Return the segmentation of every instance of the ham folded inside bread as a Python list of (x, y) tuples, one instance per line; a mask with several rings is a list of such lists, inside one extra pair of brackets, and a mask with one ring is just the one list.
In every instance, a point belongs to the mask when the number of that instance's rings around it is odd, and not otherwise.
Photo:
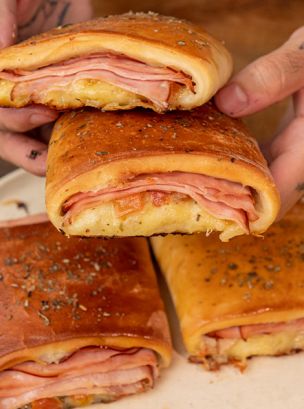
[[(47, 94), (60, 91), (77, 81), (107, 82), (114, 86), (138, 95), (154, 104), (156, 110), (164, 110), (168, 108), (170, 95), (174, 84), (180, 84), (186, 87), (190, 91), (194, 92), (193, 85), (191, 79), (181, 72), (176, 72), (168, 68), (162, 68), (150, 66), (135, 60), (118, 55), (112, 54), (102, 54), (98, 56), (85, 56), (82, 58), (76, 58), (63, 63), (54, 64), (49, 67), (41, 68), (33, 72), (29, 71), (16, 70), (8, 73), (6, 72), (0, 73), (0, 79), (8, 80), (14, 84), (11, 96), (13, 100), (17, 100), (24, 95), (28, 95), (31, 100), (37, 103), (41, 103)], [(93, 102), (86, 105), (99, 106), (97, 102)], [(81, 106), (79, 100), (76, 106)]]
[(33, 224), (0, 229), (0, 269), (1, 273), (0, 290), (0, 329), (1, 333), (0, 356), (0, 409), (30, 408), (35, 409), (62, 409), (102, 402), (108, 402), (153, 388), (162, 368), (170, 363), (171, 347), (168, 326), (145, 239), (129, 239), (106, 241), (95, 240), (87, 242), (77, 239), (66, 240), (50, 223)]
[[(0, 375), (0, 408), (20, 408), (29, 402), (47, 399), (58, 403), (58, 396), (62, 408), (69, 407), (74, 400), (74, 405), (113, 401), (127, 395), (142, 392), (153, 387), (158, 375), (158, 365), (155, 353), (150, 350), (140, 349), (120, 350), (96, 348), (81, 349), (57, 364), (40, 364), (31, 362), (26, 362), (4, 371)], [(39, 402), (41, 409), (43, 409), (43, 403)], [(38, 405), (38, 401), (33, 406)]]
[(144, 194), (148, 193), (148, 198), (155, 207), (159, 207), (174, 200), (192, 200), (196, 202), (204, 208), (212, 215), (220, 219), (227, 219), (236, 223), (249, 234), (249, 220), (254, 221), (258, 219), (257, 213), (254, 207), (254, 198), (249, 189), (239, 184), (219, 179), (198, 174), (175, 172), (160, 174), (154, 174), (139, 176), (125, 183), (123, 187), (111, 190), (111, 188), (95, 192), (87, 192), (74, 195), (63, 205), (63, 212), (68, 214), (64, 217), (71, 223), (73, 219), (73, 215), (76, 216), (84, 210), (105, 202), (114, 201), (117, 208), (116, 213), (118, 217), (142, 210), (144, 206)]
[(208, 370), (218, 369), (222, 365), (232, 363), (242, 368), (246, 367), (248, 358), (255, 356), (275, 356), (293, 353), (304, 350), (304, 328), (303, 263), (304, 255), (303, 238), (304, 218), (303, 214), (304, 206), (300, 203), (285, 219), (274, 225), (265, 233), (264, 241), (253, 237), (240, 237), (223, 246), (212, 236), (208, 238), (198, 235), (190, 237), (160, 237), (152, 238), (152, 247), (166, 279), (176, 307), (185, 344), (189, 354), (190, 361), (204, 364)]
[(276, 217), (279, 205), (278, 195), (265, 161), (256, 143), (248, 134), (242, 123), (227, 117), (216, 110), (211, 102), (188, 113), (172, 113), (162, 116), (146, 111), (137, 111), (125, 113), (102, 113), (92, 110), (62, 115), (55, 126), (49, 148), (46, 195), (47, 209), (50, 219), (55, 226), (67, 235), (90, 236), (147, 236), (166, 233), (184, 233), (220, 231), (222, 241), (241, 234), (259, 234), (266, 230)]
[(187, 22), (150, 13), (131, 13), (119, 16), (112, 16), (53, 30), (6, 49), (0, 52), (0, 106), (20, 107), (34, 103), (43, 104), (59, 109), (68, 109), (89, 106), (101, 108), (105, 110), (128, 109), (139, 106), (151, 108), (158, 112), (174, 109), (189, 109), (207, 102), (228, 79), (232, 70), (231, 56), (222, 44), (199, 27)]

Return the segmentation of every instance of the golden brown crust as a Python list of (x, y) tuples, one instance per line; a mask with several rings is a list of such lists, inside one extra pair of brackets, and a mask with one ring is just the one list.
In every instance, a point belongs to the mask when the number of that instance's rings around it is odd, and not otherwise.
[(30, 226), (22, 226), (0, 229), (0, 324), (1, 332), (0, 355), (0, 369), (8, 366), (12, 363), (29, 359), (38, 360), (44, 355), (51, 354), (61, 350), (68, 351), (89, 345), (105, 345), (124, 348), (134, 346), (150, 348), (158, 352), (165, 364), (169, 364), (171, 351), (169, 331), (163, 304), (160, 297), (147, 245), (145, 239), (88, 240), (64, 238), (49, 222)]
[(50, 219), (59, 228), (61, 224), (61, 207), (65, 200), (73, 194), (82, 191), (96, 190), (109, 186), (114, 186), (134, 174), (177, 171), (200, 173), (237, 182), (253, 187), (261, 195), (260, 220), (253, 227), (253, 231), (263, 232), (275, 218), (278, 211), (279, 203), (278, 195), (266, 163), (255, 141), (240, 121), (228, 117), (218, 111), (211, 102), (201, 107), (186, 113), (171, 112), (165, 115), (160, 115), (143, 110), (115, 113), (101, 113), (95, 110), (67, 113), (58, 120), (55, 126), (49, 148), (47, 172), (46, 202)]
[[(169, 102), (168, 109), (189, 109), (200, 105), (209, 100), (228, 79), (232, 71), (232, 58), (223, 44), (204, 31), (201, 27), (188, 22), (170, 17), (159, 16), (152, 13), (129, 13), (124, 15), (111, 16), (52, 30), (29, 39), (19, 44), (0, 51), (0, 71), (19, 69), (32, 70), (76, 57), (106, 51), (125, 55), (136, 60), (141, 61), (149, 65), (170, 67), (183, 72), (191, 77), (196, 85), (194, 93), (184, 90), (173, 100)], [(85, 105), (89, 106), (102, 107), (108, 110), (117, 109), (126, 109), (141, 106), (150, 107), (156, 110), (160, 110), (159, 106), (135, 94), (131, 97), (126, 95), (123, 99), (116, 100), (115, 92), (108, 90), (107, 93), (112, 95), (113, 103), (101, 101), (98, 96), (94, 96), (94, 86), (87, 84), (89, 90), (85, 98), (82, 94), (79, 104), (79, 92), (69, 88), (69, 92), (73, 98), (64, 95), (64, 101), (60, 101), (60, 97), (53, 94), (43, 96), (39, 94), (39, 100), (33, 96), (33, 102), (43, 103), (59, 109), (73, 108)], [(12, 82), (4, 79), (1, 83), (0, 102), (1, 106), (23, 106), (30, 103), (31, 99), (23, 96), (18, 99), (12, 96)], [(124, 100), (129, 99), (129, 104)]]
[(152, 247), (168, 283), (179, 317), (185, 343), (190, 354), (195, 356), (199, 355), (202, 342), (202, 336), (210, 332), (235, 326), (275, 322), (285, 322), (304, 317), (304, 295), (303, 288), (304, 244), (303, 236), (304, 222), (304, 206), (300, 204), (285, 219), (273, 225), (265, 234), (264, 239), (245, 236), (237, 238), (231, 242), (222, 244), (213, 235), (208, 238), (202, 235), (186, 236), (170, 236), (162, 238), (152, 238)]
[[(42, 44), (47, 48), (54, 40), (64, 38), (71, 41), (78, 35), (93, 33), (95, 34), (104, 33), (132, 38), (153, 44), (161, 45), (177, 51), (182, 54), (186, 55), (190, 54), (194, 57), (208, 60), (212, 58), (212, 50), (211, 46), (226, 54), (228, 53), (222, 43), (215, 39), (210, 35), (200, 26), (181, 19), (177, 19), (173, 17), (162, 16), (155, 13), (128, 13), (121, 15), (115, 15), (57, 28), (30, 38), (22, 42), (7, 49), (1, 50), (0, 55), (1, 62), (0, 69), (2, 69), (6, 61), (10, 58), (16, 61), (16, 66), (12, 61), (10, 69), (21, 67), (17, 63), (16, 53), (28, 52), (32, 52)], [(39, 61), (39, 55), (35, 55), (35, 62), (31, 67), (35, 68), (40, 66)], [(18, 63), (22, 66), (27, 62), (21, 60), (19, 56)], [(55, 58), (50, 63), (61, 61)]]
[[(55, 126), (50, 144), (48, 177), (53, 181), (57, 176), (59, 185), (63, 180), (70, 180), (83, 172), (87, 172), (113, 161), (156, 155), (180, 154), (199, 155), (203, 154), (217, 157), (218, 161), (227, 160), (234, 164), (240, 161), (247, 167), (253, 167), (268, 175), (269, 171), (266, 162), (259, 149), (256, 142), (250, 135), (242, 122), (224, 115), (215, 108), (211, 102), (188, 113), (180, 112), (171, 112), (164, 115), (159, 115), (149, 111), (139, 110), (128, 112), (121, 112), (101, 113), (96, 110), (83, 110), (67, 113), (58, 120)], [(62, 172), (56, 172), (59, 165)]]

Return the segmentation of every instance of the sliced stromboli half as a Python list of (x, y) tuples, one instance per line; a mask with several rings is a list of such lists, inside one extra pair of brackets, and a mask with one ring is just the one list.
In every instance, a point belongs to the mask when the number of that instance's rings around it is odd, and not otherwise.
[(123, 15), (111, 16), (65, 27), (59, 27), (1, 51), (0, 56), (0, 105), (7, 107), (20, 107), (35, 103), (47, 105), (61, 110), (89, 106), (101, 108), (105, 110), (128, 109), (140, 106), (151, 108), (159, 112), (171, 109), (190, 109), (207, 102), (228, 79), (232, 70), (232, 59), (225, 47), (200, 27), (182, 20), (161, 16), (151, 13), (130, 13)]
[(264, 240), (252, 237), (241, 237), (222, 245), (213, 235), (208, 238), (201, 235), (182, 237), (178, 236), (156, 237), (151, 239), (154, 252), (167, 282), (177, 311), (185, 345), (192, 362), (204, 363), (207, 369), (217, 369), (224, 364), (233, 363), (242, 368), (246, 367), (246, 359), (255, 356), (278, 356), (304, 350), (304, 295), (303, 291), (304, 275), (303, 265), (304, 255), (303, 231), (304, 227), (304, 207), (302, 203), (300, 212), (297, 208), (283, 220), (272, 226), (265, 234)]
[(157, 234), (179, 232), (184, 233), (220, 231), (222, 240), (227, 240), (233, 236), (248, 233), (259, 234), (266, 230), (276, 217), (279, 205), (278, 195), (265, 161), (254, 139), (249, 136), (242, 123), (218, 112), (212, 104), (207, 104), (188, 113), (172, 112), (161, 116), (146, 110), (118, 113), (114, 112), (102, 113), (98, 111), (72, 112), (61, 117), (55, 126), (49, 147), (46, 194), (47, 211), (53, 224), (67, 235), (90, 236), (149, 236)]
[(0, 353), (0, 409), (17, 409), (35, 402), (32, 408), (70, 408), (92, 403), (113, 401), (122, 397), (151, 389), (158, 377), (160, 368), (168, 365), (171, 357), (171, 346), (167, 321), (157, 284), (146, 241), (141, 238), (109, 240), (84, 240), (75, 238), (68, 240), (55, 229), (49, 222), (0, 229), (0, 330), (1, 334)]

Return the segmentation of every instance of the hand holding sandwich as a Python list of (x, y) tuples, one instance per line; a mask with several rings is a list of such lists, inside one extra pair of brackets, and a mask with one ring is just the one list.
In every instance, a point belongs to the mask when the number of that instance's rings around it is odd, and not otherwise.
[[(4, 48), (18, 41), (47, 30), (55, 26), (61, 25), (71, 22), (76, 22), (90, 18), (92, 11), (89, 0), (80, 1), (70, 0), (2, 0), (0, 3), (0, 48)], [(26, 133), (38, 127), (54, 121), (57, 117), (58, 113), (52, 110), (37, 105), (16, 110), (11, 108), (0, 108), (0, 157), (26, 169), (34, 174), (43, 175), (45, 172), (45, 165), (47, 150), (47, 146), (42, 141), (42, 139), (33, 139)]]
[(289, 40), (278, 49), (252, 63), (235, 76), (228, 85), (223, 88), (216, 96), (217, 106), (225, 113), (234, 117), (241, 117), (261, 110), (289, 96), (293, 96), (293, 107), (289, 122), (270, 142), (265, 153), (269, 160), (271, 171), (280, 192), (282, 204), (280, 217), (304, 194), (304, 63), (304, 26), (293, 33)]
[[(138, 106), (149, 107), (160, 113), (168, 109), (191, 109), (206, 103), (227, 80), (231, 72), (231, 57), (222, 45), (202, 30), (178, 20), (150, 14), (144, 17), (139, 13), (136, 17), (127, 15), (98, 20), (77, 26), (62, 28), (50, 34), (46, 55), (44, 36), (11, 48), (1, 53), (1, 76), (2, 106), (22, 108), (17, 113), (11, 109), (0, 109), (0, 156), (36, 174), (45, 174), (46, 148), (42, 138), (31, 139), (23, 133), (56, 119), (57, 114), (47, 108), (50, 104), (58, 109), (74, 109), (91, 104), (83, 90), (73, 86), (75, 81), (67, 80), (59, 96), (55, 86), (62, 85), (62, 77), (57, 73), (55, 85), (50, 70), (51, 65), (58, 62), (54, 57), (58, 44), (62, 44), (57, 71), (62, 66), (71, 73), (71, 77), (91, 71), (90, 65), (107, 64), (108, 70), (98, 70), (96, 81), (90, 82), (90, 74), (86, 79), (85, 90), (94, 96), (94, 107), (108, 109), (128, 109)], [(271, 169), (281, 192), (284, 213), (298, 198), (302, 192), (303, 182), (301, 178), (303, 167), (301, 155), (304, 143), (296, 136), (302, 126), (301, 111), (301, 90), (304, 82), (302, 73), (303, 47), (303, 29), (300, 29), (279, 49), (253, 63), (235, 77), (216, 97), (218, 108), (232, 116), (241, 116), (254, 112), (295, 93), (295, 119), (270, 145)], [(7, 46), (16, 37), (15, 28), (18, 24), (18, 35), (20, 39), (50, 26), (50, 14), (54, 25), (64, 23), (71, 10), (75, 10), (74, 21), (79, 6), (74, 5), (74, 1), (60, 0), (28, 2), (20, 0), (19, 2), (2, 2), (0, 16), (10, 22), (10, 37), (6, 35), (5, 40), (0, 29), (0, 41)], [(163, 61), (163, 56), (151, 65), (146, 61), (141, 61), (142, 55), (138, 51), (144, 40), (154, 57), (155, 37), (177, 55), (184, 55), (180, 66), (175, 60), (170, 63)], [(83, 31), (99, 53), (87, 59), (85, 46), (75, 54), (77, 39)], [(113, 54), (103, 55), (101, 40), (105, 40), (104, 34), (114, 23), (117, 33), (111, 36)], [(117, 34), (122, 26), (128, 29), (135, 44), (130, 55), (129, 47), (121, 48), (125, 42), (117, 41)], [(145, 18), (146, 23), (142, 29), (146, 40), (136, 38), (137, 18)], [(76, 28), (77, 35), (71, 38), (75, 48), (71, 55), (71, 43), (66, 41)], [(170, 31), (171, 35), (162, 36), (163, 30), (155, 29), (156, 23)], [(177, 72), (170, 70), (170, 64), (180, 67)], [(286, 175), (285, 168), (291, 162), (293, 166)], [(191, 44), (190, 53), (185, 53), (187, 44)], [(153, 87), (145, 87), (153, 77)], [(27, 4), (33, 6), (31, 16)], [(85, 14), (81, 8), (81, 17), (86, 18)], [(120, 58), (114, 58), (117, 52), (121, 54)], [(135, 75), (133, 71), (140, 72), (139, 78)], [(126, 37), (124, 29), (119, 35)], [(82, 72), (77, 69), (81, 61)], [(209, 60), (216, 64), (206, 64)], [(154, 41), (150, 41), (152, 32)], [(121, 80), (121, 68), (124, 75)], [(46, 26), (42, 25), (44, 17)], [(139, 61), (136, 66), (134, 59)]]

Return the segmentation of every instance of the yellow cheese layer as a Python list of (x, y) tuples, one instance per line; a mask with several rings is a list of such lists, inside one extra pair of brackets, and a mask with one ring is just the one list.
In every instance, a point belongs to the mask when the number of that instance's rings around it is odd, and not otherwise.
[(117, 217), (115, 209), (112, 203), (95, 204), (97, 206), (82, 211), (72, 219), (72, 224), (66, 222), (62, 227), (66, 235), (92, 236), (150, 236), (154, 234), (179, 232), (183, 233), (221, 231), (225, 230), (234, 223), (228, 221), (217, 219), (203, 210), (198, 204), (191, 200), (167, 204), (157, 207), (150, 203), (146, 203), (143, 209), (122, 217)]
[(280, 332), (280, 333), (269, 335), (259, 335), (251, 337), (246, 340), (241, 339), (236, 341), (226, 352), (229, 359), (233, 359), (243, 361), (252, 356), (264, 356), (271, 355), (269, 356), (288, 354), (295, 350), (300, 350), (304, 349), (304, 333), (290, 332)]
[(128, 109), (140, 105), (145, 106), (146, 103), (145, 98), (116, 86), (103, 81), (86, 79), (74, 81), (64, 86), (59, 86), (40, 92), (35, 92), (31, 95), (26, 89), (22, 92), (22, 84), (19, 86), (18, 93), (13, 94), (14, 82), (0, 79), (0, 105), (15, 107), (21, 107), (31, 103), (37, 103), (52, 106), (63, 109), (70, 108), (78, 108), (84, 106), (88, 106), (102, 108), (109, 110), (114, 109)]

